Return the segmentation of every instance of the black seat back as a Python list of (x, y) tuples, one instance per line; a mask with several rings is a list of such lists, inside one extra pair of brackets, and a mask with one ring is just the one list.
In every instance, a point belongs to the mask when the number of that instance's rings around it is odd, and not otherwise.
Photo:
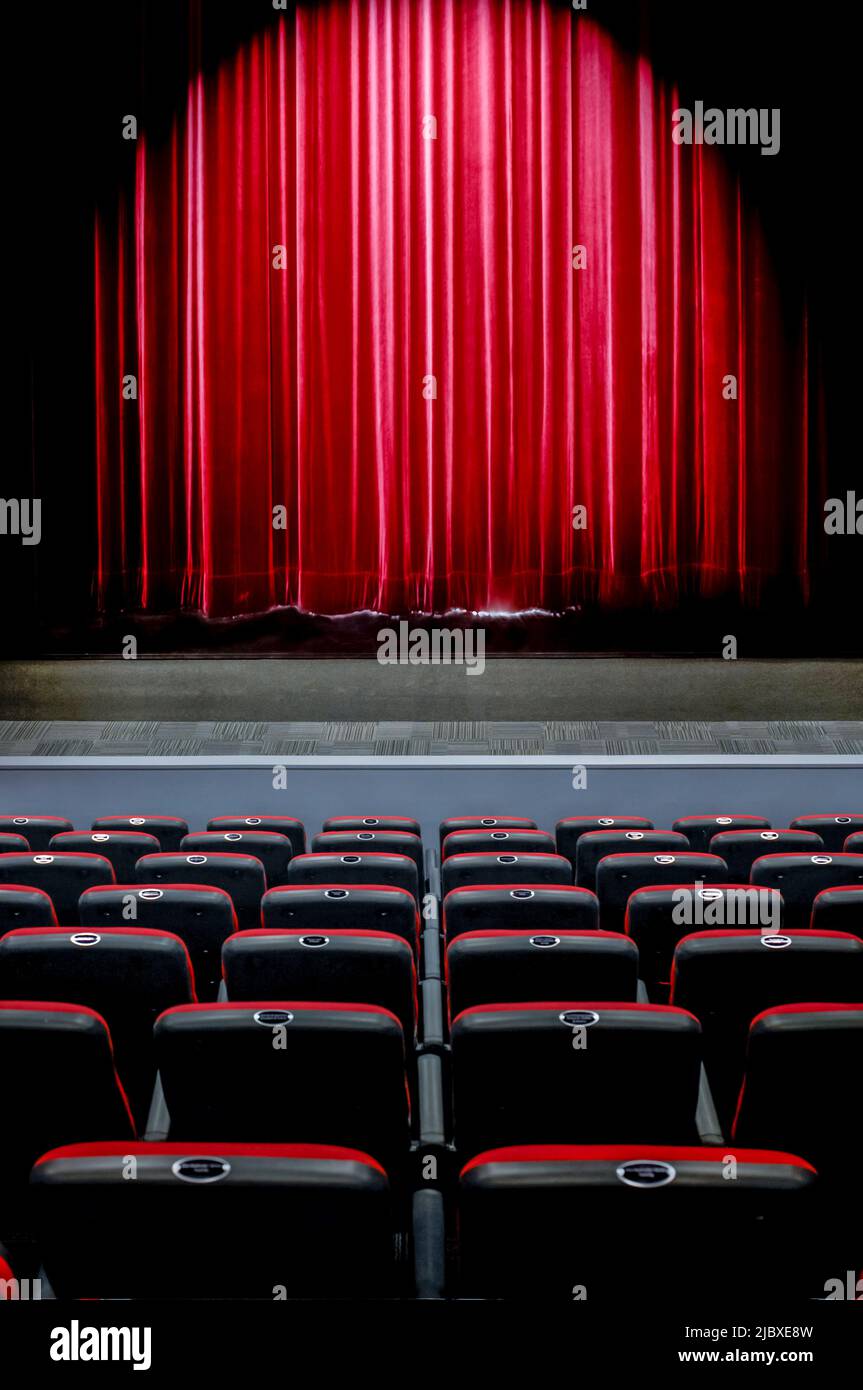
[(335, 852), (329, 851), (301, 855), (294, 858), (289, 865), (288, 878), (290, 885), (353, 886), (390, 886), (405, 889), (419, 902), (420, 885), (415, 861), (407, 855), (385, 852)]
[(533, 819), (511, 815), (503, 815), (486, 814), (449, 817), (441, 822), (439, 828), (439, 847), (442, 858), (443, 844), (448, 834), (456, 831), (470, 829), (486, 830), (497, 829), (537, 829), (537, 823)]
[(0, 998), (49, 999), (92, 1008), (107, 1021), (113, 1039), (118, 1068), (139, 1126), (143, 1130), (151, 1099), (155, 1075), (152, 1033), (155, 1020), (165, 1008), (195, 999), (194, 984), (189, 958), (183, 942), (168, 933), (140, 928), (118, 927), (96, 931), (60, 928), (18, 929), (0, 939)]
[(386, 1174), (367, 1154), (318, 1144), (249, 1145), (199, 1140), (193, 1143), (101, 1144), (58, 1149), (42, 1158), (32, 1173), (31, 1192), (38, 1220), (45, 1271), (58, 1298), (126, 1299), (242, 1298), (246, 1299), (391, 1297), (399, 1292), (393, 1205)]
[(260, 903), (266, 888), (265, 870), (259, 858), (243, 853), (182, 851), (175, 853), (157, 853), (143, 856), (136, 865), (135, 878), (138, 883), (154, 886), (163, 886), (167, 884), (201, 884), (221, 888), (231, 896), (241, 929), (259, 926)]
[(597, 894), (600, 904), (600, 920), (604, 929), (622, 931), (625, 925), (627, 904), (632, 893), (645, 886), (684, 886), (694, 884), (720, 884), (726, 882), (728, 877), (725, 862), (716, 855), (693, 852), (611, 854), (600, 861), (597, 871)]
[(624, 1307), (632, 1295), (633, 1269), (621, 1253), (619, 1235), (645, 1254), (651, 1277), (639, 1281), (639, 1302), (663, 1302), (686, 1293), (692, 1273), (684, 1255), (694, 1239), (708, 1255), (699, 1264), (699, 1296), (763, 1299), (824, 1296), (812, 1258), (812, 1239), (818, 1232), (817, 1177), (811, 1167), (795, 1156), (724, 1146), (713, 1148), (634, 1145), (511, 1147), (480, 1155), (462, 1170), (458, 1193), (460, 1265), (458, 1291), (464, 1297), (498, 1298)]
[(92, 853), (58, 852), (41, 852), (0, 854), (0, 884), (21, 885), (41, 889), (51, 898), (58, 922), (74, 926), (78, 921), (78, 899), (87, 888), (101, 884), (114, 884), (115, 876), (110, 862), (103, 856)]
[(414, 893), (404, 888), (386, 885), (295, 883), (266, 892), (261, 906), (263, 927), (269, 930), (296, 928), (308, 932), (326, 932), (343, 929), (381, 931), (394, 934), (407, 940), (416, 954), (419, 948), (419, 911)]
[(158, 840), (160, 849), (164, 851), (174, 851), (179, 849), (183, 836), (188, 833), (188, 824), (184, 819), (170, 815), (149, 815), (133, 814), (103, 816), (94, 820), (91, 827), (92, 831), (121, 831), (125, 830), (142, 832), (152, 835)]
[(824, 889), (817, 893), (813, 902), (810, 924), (813, 928), (844, 931), (863, 937), (863, 885), (841, 885), (835, 887)]
[(569, 861), (559, 855), (550, 853), (479, 853), (451, 855), (443, 861), (441, 872), (442, 893), (446, 896), (456, 888), (473, 885), (536, 886), (546, 884), (570, 885), (572, 881), (572, 869)]
[(420, 822), (410, 817), (391, 815), (376, 815), (350, 816), (340, 815), (325, 819), (322, 825), (322, 831), (354, 831), (371, 830), (407, 832), (421, 838), (421, 827)]
[(756, 860), (751, 869), (750, 881), (758, 886), (777, 888), (782, 894), (785, 911), (785, 923), (788, 928), (808, 927), (815, 898), (825, 888), (844, 885), (863, 886), (863, 854), (849, 854), (824, 850), (816, 853), (769, 854)]
[(0, 817), (0, 832), (20, 834), (26, 839), (31, 851), (40, 852), (47, 850), (53, 836), (62, 831), (71, 831), (73, 827), (72, 822), (62, 817), (56, 816), (9, 815)]
[(418, 883), (422, 886), (425, 880), (423, 847), (419, 836), (409, 831), (375, 828), (343, 829), (324, 831), (314, 836), (312, 842), (312, 852), (337, 853), (379, 852), (405, 855), (412, 859), (416, 867)]
[(289, 840), (291, 844), (292, 855), (304, 854), (306, 850), (306, 835), (303, 823), (295, 818), (281, 815), (264, 815), (232, 816), (216, 816), (208, 820), (206, 830), (211, 831), (258, 831), (284, 834)]
[(396, 1017), (382, 1008), (358, 1003), (283, 1001), (268, 998), (264, 1000), (171, 1008), (158, 1021), (154, 1029), (159, 1069), (171, 1122), (170, 1138), (190, 1140), (212, 1132), (231, 1140), (271, 1142), (318, 1142), (359, 1147), (393, 1173), (404, 1165), (410, 1137), (403, 1028)]
[(44, 890), (24, 885), (2, 884), (0, 888), (0, 935), (17, 927), (32, 926), (48, 926), (57, 925), (57, 920), (52, 900)]
[(610, 830), (618, 831), (635, 830), (647, 831), (654, 829), (653, 821), (637, 816), (571, 816), (558, 821), (555, 830), (556, 843), (558, 852), (568, 858), (575, 868), (578, 842), (582, 835), (593, 831)]
[(223, 971), (229, 1001), (257, 1000), (269, 996), (308, 1001), (360, 1002), (382, 1006), (400, 1019), (406, 1040), (414, 1041), (417, 1022), (417, 987), (414, 954), (405, 938), (381, 931), (341, 929), (324, 932), (308, 932), (294, 927), (275, 931), (264, 929), (238, 933), (224, 944)]
[(3, 1000), (0, 1004), (0, 1052), (5, 1060), (0, 1068), (0, 1104), (3, 1116), (3, 1139), (0, 1145), (0, 1218), (6, 1239), (26, 1228), (21, 1190), (38, 1155), (57, 1144), (87, 1140), (98, 1134), (127, 1141), (135, 1132), (126, 1096), (115, 1069), (110, 1032), (104, 1019), (96, 1012), (76, 1004), (55, 1001)]
[(538, 1143), (656, 1142), (672, 1137), (680, 1143), (693, 1141), (701, 1056), (700, 1028), (696, 1018), (682, 1010), (638, 1003), (559, 1001), (528, 1004), (491, 1004), (468, 1009), (455, 1018), (452, 1028), (455, 1139), (460, 1155), (467, 1158), (485, 1149), (529, 1139)]
[(673, 822), (673, 829), (685, 834), (693, 850), (704, 852), (708, 850), (710, 840), (715, 834), (740, 830), (752, 831), (770, 829), (770, 821), (762, 817), (750, 814), (727, 813), (714, 815), (687, 815)]
[(576, 848), (576, 861), (575, 880), (577, 885), (596, 891), (598, 866), (603, 858), (613, 854), (642, 853), (671, 853), (687, 851), (691, 848), (686, 837), (679, 832), (659, 829), (644, 830), (638, 829), (605, 829), (586, 832), (579, 837)]
[(739, 830), (722, 832), (712, 837), (709, 844), (709, 851), (723, 858), (727, 865), (730, 878), (736, 882), (748, 882), (754, 861), (765, 854), (780, 853), (813, 853), (824, 848), (820, 838), (812, 832), (786, 829), (772, 830)]
[(267, 887), (279, 886), (287, 881), (287, 870), (292, 854), (290, 841), (286, 835), (274, 831), (242, 830), (222, 830), (190, 833), (183, 838), (181, 850), (186, 853), (198, 853), (209, 854), (219, 852), (246, 854), (260, 860), (264, 867)]
[(450, 832), (445, 838), (442, 849), (442, 856), (444, 860), (456, 853), (556, 853), (556, 844), (553, 836), (540, 830), (521, 828), (517, 829), (469, 829)]
[(136, 861), (143, 855), (160, 851), (160, 842), (155, 836), (141, 831), (111, 830), (62, 832), (52, 837), (49, 848), (52, 853), (67, 852), (94, 853), (107, 859), (113, 867), (117, 883), (127, 883), (133, 881)]
[(815, 932), (809, 929), (785, 929), (779, 934), (727, 929), (695, 933), (683, 939), (676, 948), (672, 973), (671, 1001), (697, 1015), (704, 1031), (705, 1063), (720, 1121), (729, 1125), (742, 1078), (747, 1034), (751, 1020), (765, 1009), (796, 1002), (819, 1001), (851, 1002), (863, 998), (863, 940), (846, 934)]
[(790, 823), (792, 828), (817, 833), (821, 838), (825, 849), (830, 852), (841, 851), (848, 836), (863, 829), (863, 812), (829, 814), (821, 813), (795, 817)]
[(664, 1003), (668, 995), (674, 949), (681, 939), (701, 929), (744, 928), (778, 932), (782, 926), (782, 900), (779, 891), (756, 889), (745, 881), (736, 883), (645, 886), (638, 889), (628, 897), (625, 919), (625, 932), (638, 945), (641, 977), (652, 999)]
[[(860, 1189), (854, 1158), (863, 1142), (863, 1107), (860, 1103), (860, 1079), (863, 1074), (863, 1003), (793, 1003), (764, 1011), (754, 1018), (749, 1029), (745, 1075), (734, 1124), (736, 1140), (793, 1149), (815, 1165), (823, 1179), (854, 1196)], [(849, 1202), (846, 1220), (855, 1208), (863, 1218), (860, 1202)]]
[(174, 883), (160, 885), (130, 884), (88, 889), (78, 902), (81, 926), (98, 928), (132, 925), (172, 933), (184, 942), (191, 960), (198, 999), (215, 999), (222, 979), (221, 954), (224, 940), (239, 928), (231, 896), (222, 889), (207, 885)]
[(599, 922), (599, 905), (595, 894), (570, 884), (467, 886), (454, 889), (447, 894), (443, 906), (444, 927), (447, 940), (452, 940), (463, 932), (487, 929), (536, 931), (581, 930), (597, 929)]
[(447, 947), (446, 958), (449, 1006), (452, 1016), (478, 1004), (540, 1001), (562, 995), (567, 998), (589, 998), (595, 1000), (636, 1000), (638, 976), (638, 949), (626, 936), (594, 930), (580, 931), (538, 932), (489, 929), (458, 934)]

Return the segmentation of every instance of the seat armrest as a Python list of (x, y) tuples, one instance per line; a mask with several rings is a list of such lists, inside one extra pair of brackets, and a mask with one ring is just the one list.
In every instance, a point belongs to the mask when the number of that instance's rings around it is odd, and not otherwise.
[(434, 1053), (423, 1053), (417, 1059), (419, 1149), (423, 1150), (444, 1148), (447, 1142), (446, 1123), (446, 1110), (444, 1094), (444, 1071), (442, 1058)]
[(430, 848), (425, 850), (425, 861), (427, 881), (430, 893), (434, 894), (439, 900), (440, 896), (440, 869), (436, 852)]
[(415, 1294), (418, 1299), (441, 1299), (445, 1296), (446, 1246), (445, 1219), (445, 1206), (443, 1192), (431, 1188), (415, 1191), (412, 1198), (413, 1271)]
[(701, 1064), (698, 1097), (696, 1111), (696, 1125), (701, 1142), (707, 1145), (721, 1145), (726, 1142), (724, 1138), (716, 1110), (704, 1065)]
[(445, 1021), (443, 987), (441, 980), (433, 978), (423, 980), (420, 987), (421, 999), (421, 1040), (424, 1049), (434, 1048), (441, 1049), (445, 1041)]
[(422, 934), (422, 974), (425, 979), (440, 979), (442, 962), (441, 943), (440, 934), (436, 922), (430, 922), (425, 927)]
[(168, 1138), (170, 1127), (170, 1119), (159, 1074), (157, 1073), (143, 1140), (151, 1142), (159, 1142), (164, 1141)]

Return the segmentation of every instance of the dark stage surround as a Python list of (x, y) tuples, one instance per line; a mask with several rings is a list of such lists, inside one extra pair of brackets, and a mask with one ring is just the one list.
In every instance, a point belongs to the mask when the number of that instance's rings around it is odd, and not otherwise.
[(118, 658), (131, 634), (137, 639), (139, 658), (166, 656), (337, 658), (379, 657), (393, 640), (399, 641), (398, 654), (421, 650), (426, 633), (430, 651), (459, 651), (461, 639), (444, 635), (464, 632), (464, 652), (473, 657), (481, 640), (485, 657), (494, 657), (665, 656), (722, 658), (729, 634), (736, 638), (738, 658), (863, 658), (863, 637), (858, 622), (844, 619), (832, 608), (827, 612), (780, 603), (772, 611), (746, 610), (719, 602), (694, 601), (669, 612), (606, 613), (581, 607), (558, 613), (498, 614), (451, 612), (444, 615), (359, 613), (332, 616), (303, 613), (294, 608), (283, 608), (253, 617), (215, 620), (188, 613), (150, 615), (139, 611), (107, 616), (87, 626), (57, 627), (24, 637), (7, 655), (72, 657), (90, 655)]
[[(2, 537), (6, 653), (116, 651), (130, 630), (149, 651), (373, 655), (383, 615), (447, 614), (445, 625), (484, 625), (489, 652), (718, 651), (729, 632), (754, 654), (848, 654), (860, 649), (846, 606), (860, 579), (860, 537), (824, 535), (824, 501), (860, 484), (848, 320), (856, 290), (841, 197), (849, 173), (841, 139), (847, 56), (841, 8), (732, 3), (698, 13), (690, 3), (593, 3), (585, 17), (549, 0), (378, 7), (376, 29), (365, 4), (310, 3), (293, 10), (138, 1), (122, 6), (97, 3), (31, 34), (22, 71), (20, 301), (24, 353), (14, 378), (16, 442), (4, 496), (41, 496), (43, 539), (37, 548)], [(673, 106), (781, 108), (781, 150), (672, 146), (667, 130)], [(440, 113), (437, 143), (414, 141), (410, 114), (427, 103)], [(287, 274), (249, 250), (288, 244)], [(121, 369), (138, 375), (140, 400), (120, 400)], [(140, 112), (140, 141), (120, 139), (123, 114)], [(430, 344), (439, 396), (422, 399)], [(586, 244), (590, 274), (569, 267), (574, 243)], [(724, 372), (738, 375), (740, 400), (722, 400)], [(588, 506), (588, 530), (573, 531), (572, 507)], [(287, 503), (286, 530), (272, 531), (271, 509)]]

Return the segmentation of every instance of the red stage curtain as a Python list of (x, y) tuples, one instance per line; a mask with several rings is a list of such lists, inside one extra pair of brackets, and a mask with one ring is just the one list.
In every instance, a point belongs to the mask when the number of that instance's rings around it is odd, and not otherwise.
[[(590, 17), (546, 0), (332, 0), (277, 17), (214, 68), (196, 61), (201, 19), (193, 3), (190, 78), (169, 138), (139, 135), (134, 182), (98, 213), (95, 234), (99, 605), (194, 609), (219, 618), (291, 604), (311, 612), (559, 609), (580, 602), (630, 606), (726, 593), (753, 602), (770, 581), (806, 590), (808, 479), (817, 412), (804, 308), (780, 301), (762, 233), (718, 147), (678, 146), (670, 138), (677, 93), (653, 75), (647, 58), (622, 51)], [(723, 378), (737, 377), (738, 399), (724, 399)], [(124, 399), (124, 375), (137, 377), (137, 399)], [(572, 529), (575, 506), (586, 506), (586, 529)], [(585, 246), (586, 266), (573, 269), (573, 246)], [(275, 506), (285, 507), (286, 529), (273, 529)]]

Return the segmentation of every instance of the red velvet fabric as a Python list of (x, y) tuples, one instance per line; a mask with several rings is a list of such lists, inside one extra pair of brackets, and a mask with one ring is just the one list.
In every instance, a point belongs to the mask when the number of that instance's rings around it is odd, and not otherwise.
[[(807, 486), (819, 411), (804, 306), (782, 304), (761, 229), (719, 147), (675, 145), (671, 136), (676, 90), (653, 74), (647, 57), (623, 51), (588, 14), (545, 0), (325, 0), (278, 15), (214, 67), (198, 62), (205, 8), (191, 2), (189, 84), (168, 135), (150, 135), (144, 114), (133, 150), (134, 178), (96, 218), (95, 269), (99, 604), (162, 610), (185, 606), (219, 618), (290, 604), (311, 612), (559, 609), (583, 601), (611, 606), (667, 603), (724, 593), (753, 603), (774, 578), (807, 589)], [(122, 398), (125, 375), (137, 377), (137, 399)], [(738, 399), (724, 399), (723, 379), (736, 376)], [(586, 530), (572, 527), (575, 506), (587, 507)], [(585, 267), (573, 268), (573, 246), (585, 247)], [(285, 507), (285, 530), (272, 527), (276, 506)]]

